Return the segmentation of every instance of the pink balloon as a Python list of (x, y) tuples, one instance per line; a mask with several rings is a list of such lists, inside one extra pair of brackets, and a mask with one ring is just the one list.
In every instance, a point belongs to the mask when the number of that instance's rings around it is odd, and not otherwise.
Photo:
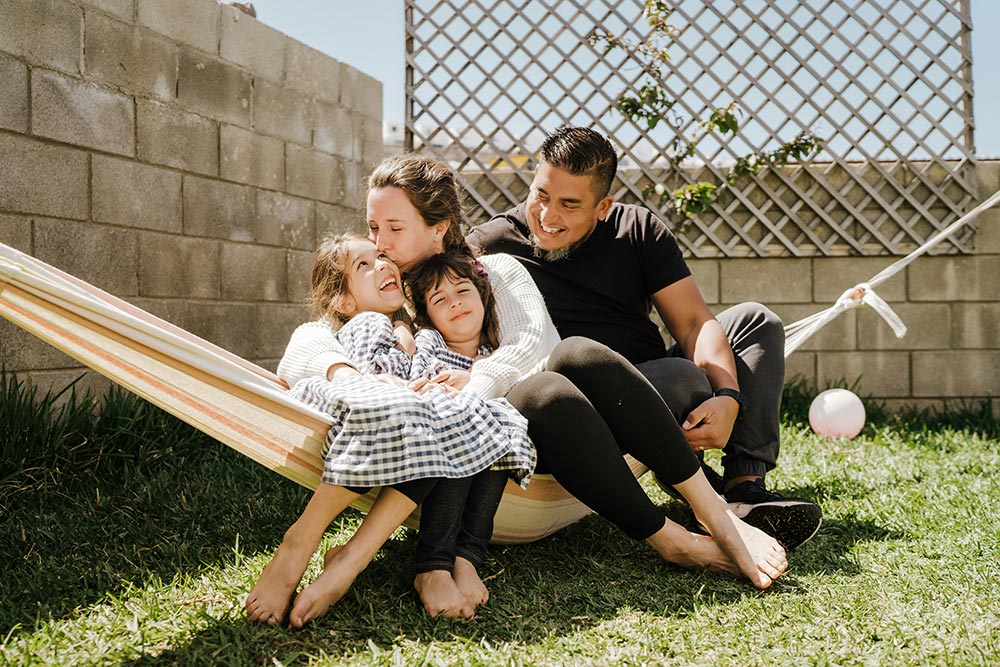
[(865, 423), (866, 415), (864, 405), (858, 396), (846, 389), (830, 389), (820, 393), (811, 403), (809, 411), (809, 423), (814, 432), (822, 436), (830, 438), (853, 438), (861, 431)]

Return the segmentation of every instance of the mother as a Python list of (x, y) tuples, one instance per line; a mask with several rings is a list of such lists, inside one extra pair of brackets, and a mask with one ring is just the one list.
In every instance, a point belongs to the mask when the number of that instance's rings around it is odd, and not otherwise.
[[(745, 575), (756, 587), (765, 588), (788, 567), (784, 551), (774, 539), (737, 519), (710, 486), (674, 417), (653, 387), (624, 358), (604, 346), (581, 337), (560, 341), (539, 292), (525, 269), (511, 256), (497, 254), (478, 257), (488, 271), (500, 322), (500, 345), (492, 355), (475, 363), (468, 374), (457, 373), (441, 380), (458, 389), (475, 392), (485, 399), (505, 396), (529, 421), (529, 433), (538, 450), (538, 472), (549, 472), (572, 494), (634, 539), (647, 541), (665, 561), (688, 567), (701, 567)], [(376, 166), (368, 181), (367, 216), (371, 239), (405, 272), (426, 258), (442, 251), (474, 254), (463, 237), (464, 214), (461, 204), (461, 188), (453, 171), (442, 163), (416, 154), (389, 157)], [(712, 537), (694, 534), (664, 516), (643, 490), (622, 456), (628, 452), (683, 495)], [(284, 378), (290, 384), (311, 374), (324, 374), (331, 365), (344, 361), (331, 330), (316, 326), (300, 344), (311, 351), (297, 364), (283, 363)], [(548, 355), (544, 371), (534, 372)]]

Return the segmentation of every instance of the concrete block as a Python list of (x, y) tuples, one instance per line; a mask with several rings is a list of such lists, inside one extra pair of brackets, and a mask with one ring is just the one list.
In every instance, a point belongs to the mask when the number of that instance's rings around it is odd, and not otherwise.
[(913, 395), (920, 397), (941, 397), (968, 398), (992, 396), (996, 397), (1000, 396), (1000, 375), (997, 371), (1000, 366), (1000, 350), (966, 350), (962, 351), (930, 351), (913, 353)]
[(72, 144), (129, 156), (135, 156), (135, 110), (132, 98), (105, 88), (73, 79), (58, 73), (37, 68), (32, 71), (31, 82), (32, 90), (31, 94), (32, 114), (31, 125), (33, 134)]
[(188, 303), (185, 315), (186, 328), (191, 332), (245, 359), (252, 359), (257, 340), (257, 308), (254, 304)]
[(79, 363), (46, 342), (22, 329), (5, 319), (0, 317), (0, 356), (7, 371), (22, 372), (36, 369), (69, 368), (78, 366)]
[(342, 202), (344, 198), (344, 170), (342, 161), (338, 158), (289, 143), (286, 147), (286, 191), (292, 194), (300, 195), (327, 202)]
[(218, 53), (220, 4), (211, 0), (173, 0), (166, 2), (159, 0), (137, 0), (137, 20), (140, 25), (147, 27), (169, 37), (175, 41), (192, 46), (210, 53)]
[(254, 88), (254, 99), (253, 110), (254, 128), (260, 132), (273, 135), (289, 141), (309, 146), (312, 140), (312, 102), (308, 97), (297, 91), (284, 88), (263, 80), (256, 80)]
[(282, 141), (231, 125), (222, 125), (220, 131), (220, 175), (225, 179), (272, 189), (283, 189), (285, 176), (284, 171), (285, 147)]
[[(840, 314), (811, 336), (799, 349), (804, 350), (850, 350), (857, 349), (857, 310), (852, 310)], [(819, 312), (823, 310), (826, 306), (822, 304), (769, 304), (772, 309), (782, 320), (786, 326)]]
[(33, 255), (32, 240), (32, 222), (30, 218), (21, 216), (5, 215), (0, 215), (0, 243), (7, 245), (25, 253)]
[(34, 250), (37, 258), (117, 296), (131, 296), (138, 294), (138, 235), (134, 231), (66, 220), (36, 219), (34, 223)]
[(694, 280), (707, 304), (717, 305), (720, 301), (719, 294), (720, 290), (719, 279), (719, 260), (692, 259), (686, 262), (691, 271)]
[(950, 308), (948, 304), (928, 303), (911, 304), (903, 303), (889, 303), (891, 307), (907, 326), (907, 334), (902, 338), (897, 338), (892, 329), (877, 312), (870, 308), (862, 307), (855, 310), (858, 314), (858, 340), (860, 349), (883, 350), (889, 349), (898, 350), (941, 349), (951, 348), (952, 329)]
[[(816, 302), (832, 305), (844, 291), (872, 278), (892, 263), (895, 258), (871, 257), (818, 257), (813, 259), (813, 297)], [(873, 288), (875, 292), (886, 301), (905, 301), (905, 273), (901, 272)]]
[(61, 0), (0, 0), (0, 43), (3, 51), (23, 58), (33, 65), (37, 65), (75, 74), (81, 72), (83, 17), (81, 9), (75, 4)]
[[(134, 22), (135, 18), (135, 0), (80, 0), (83, 5), (96, 8), (123, 21), (130, 22)], [(95, 15), (88, 12), (87, 19)]]
[(272, 248), (245, 244), (223, 243), (221, 250), (222, 282), (222, 298), (231, 301), (285, 301), (287, 294), (286, 251), (280, 248)]
[(785, 382), (802, 381), (806, 383), (810, 386), (816, 386), (816, 353), (803, 351), (800, 349), (785, 359)]
[(12, 57), (0, 52), (0, 129), (8, 129), (23, 134), (27, 134), (29, 119), (28, 70), (24, 64)]
[(976, 166), (977, 187), (978, 191), (979, 201), (984, 201), (1000, 189), (1000, 160), (979, 160)]
[(347, 232), (354, 232), (367, 235), (368, 231), (363, 211), (343, 206), (316, 203), (316, 239), (314, 249), (326, 236)]
[(287, 42), (286, 55), (285, 80), (287, 85), (302, 91), (314, 97), (331, 102), (339, 102), (341, 85), (341, 63), (317, 50), (291, 39)]
[(257, 307), (257, 338), (254, 355), (257, 358), (278, 358), (282, 356), (293, 331), (301, 324), (308, 321), (308, 314), (304, 306), (299, 305), (273, 304), (262, 304)]
[(306, 305), (308, 301), (312, 267), (315, 257), (315, 252), (304, 252), (289, 250), (287, 254), (287, 301), (291, 303)]
[(57, 410), (63, 405), (67, 403), (75, 396), (78, 401), (87, 396), (97, 399), (103, 398), (110, 390), (113, 384), (111, 380), (94, 371), (89, 370), (73, 360), (76, 367), (63, 370), (37, 371), (26, 373), (22, 376), (26, 386), (33, 387), (41, 395), (47, 393), (58, 394), (72, 384), (71, 388), (53, 401), (52, 407)]
[(358, 209), (364, 209), (366, 205), (367, 184), (368, 170), (363, 169), (360, 163), (357, 161), (348, 160), (343, 162), (344, 184), (344, 189), (343, 204), (351, 208)]
[(975, 249), (977, 254), (991, 254), (995, 255), (1000, 254), (1000, 206), (999, 206), (983, 212), (977, 217), (976, 222), (978, 229), (974, 238)]
[(257, 191), (256, 239), (257, 243), (307, 250), (315, 250), (314, 212), (315, 206), (313, 202), (288, 196), (281, 193), (262, 191)]
[(134, 297), (126, 300), (131, 304), (167, 322), (175, 325), (184, 328), (184, 322), (185, 302), (181, 300), (150, 299), (138, 297)]
[(720, 280), (720, 299), (726, 303), (736, 303), (745, 301), (776, 302), (812, 302), (812, 280), (811, 263), (809, 259), (756, 259), (728, 259), (720, 262), (721, 275)]
[(94, 155), (92, 165), (92, 215), (94, 220), (118, 225), (178, 233), (182, 231), (181, 175), (177, 172), (123, 159)]
[(152, 101), (137, 100), (137, 155), (142, 160), (208, 175), (217, 175), (219, 170), (219, 157), (218, 153), (219, 131), (217, 124), (209, 119)]
[(317, 100), (314, 105), (314, 115), (313, 146), (319, 150), (339, 156), (349, 160), (356, 160), (361, 158), (361, 120), (342, 106)]
[(178, 297), (208, 299), (218, 299), (220, 291), (220, 251), (218, 242), (201, 239), (147, 232), (142, 234), (139, 255), (139, 294), (144, 297)]
[(219, 54), (224, 59), (247, 68), (256, 77), (262, 77), (277, 82), (282, 82), (284, 75), (286, 36), (232, 6), (222, 6), (221, 28)]
[(976, 348), (995, 349), (1000, 348), (1000, 307), (995, 303), (953, 303), (951, 307), (952, 339), (954, 347), (961, 348)]
[(69, 148), (50, 145), (28, 137), (0, 133), (0, 154), (3, 158), (0, 170), (0, 211), (33, 213), (67, 218), (86, 219), (88, 215), (88, 192), (89, 162), (87, 153)]
[(244, 186), (189, 176), (185, 176), (183, 186), (183, 198), (184, 234), (191, 236), (203, 236), (238, 241), (252, 241), (254, 232), (254, 216), (255, 198), (253, 189)]
[(1000, 301), (1000, 255), (983, 255), (981, 256), (961, 256), (921, 257), (907, 267), (910, 301)]
[(910, 369), (909, 352), (824, 352), (817, 354), (817, 382), (820, 387), (837, 382), (844, 381), (849, 385), (860, 378), (859, 387), (855, 393), (877, 397), (910, 397)]
[(341, 79), (340, 104), (348, 109), (360, 112), (376, 119), (382, 119), (382, 108), (383, 86), (381, 82), (349, 65), (342, 63)]
[(154, 32), (95, 13), (88, 13), (86, 23), (85, 70), (87, 77), (103, 84), (120, 88), (124, 91), (157, 98), (163, 101), (172, 102), (176, 94), (178, 62), (178, 50), (175, 44)]
[(206, 116), (249, 128), (251, 122), (252, 77), (248, 72), (216, 58), (190, 49), (182, 48), (180, 52), (177, 89), (177, 100), (181, 105)]

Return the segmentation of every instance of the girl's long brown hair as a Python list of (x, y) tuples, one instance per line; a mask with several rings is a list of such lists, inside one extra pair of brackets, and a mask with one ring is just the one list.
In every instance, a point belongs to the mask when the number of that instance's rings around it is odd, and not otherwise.
[(484, 316), (480, 339), (480, 344), (496, 350), (500, 342), (499, 325), (494, 294), (483, 266), (469, 254), (457, 252), (448, 252), (434, 255), (424, 260), (407, 272), (405, 279), (407, 290), (416, 314), (415, 321), (419, 326), (434, 327), (428, 315), (426, 299), (427, 293), (441, 284), (442, 280), (456, 281), (466, 279), (473, 283), (483, 302), (484, 308)]

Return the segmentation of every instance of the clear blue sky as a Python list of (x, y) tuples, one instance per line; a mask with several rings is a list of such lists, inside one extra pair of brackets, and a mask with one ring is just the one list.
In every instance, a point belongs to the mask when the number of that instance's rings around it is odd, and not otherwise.
[[(404, 44), (403, 39), (403, 0), (365, 0), (355, 3), (332, 2), (327, 0), (254, 0), (259, 20), (305, 43), (382, 81), (384, 86), (383, 121), (403, 121)], [(971, 0), (973, 24), (973, 52), (974, 116), (977, 127), (975, 141), (977, 156), (1000, 158), (1000, 18), (1000, 0)]]

